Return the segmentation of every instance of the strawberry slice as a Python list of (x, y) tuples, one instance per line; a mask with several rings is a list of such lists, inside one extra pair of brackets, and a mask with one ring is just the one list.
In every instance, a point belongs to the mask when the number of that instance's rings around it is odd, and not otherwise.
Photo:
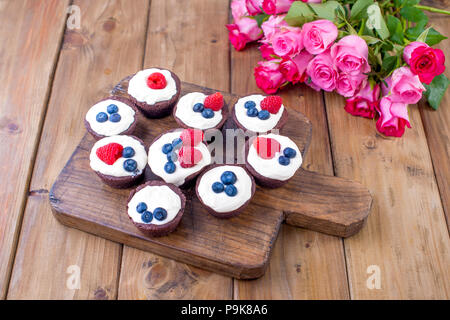
[(206, 97), (204, 101), (204, 107), (212, 109), (214, 111), (218, 111), (223, 108), (224, 102), (223, 97), (221, 93), (219, 92), (217, 92), (213, 94)]
[(203, 132), (202, 130), (194, 129), (184, 129), (180, 137), (181, 138), (183, 142), (183, 146), (193, 147), (196, 146), (203, 141), (204, 135), (203, 137)]
[(270, 112), (268, 113), (274, 114), (278, 113), (278, 112), (282, 105), (282, 98), (278, 96), (267, 96), (261, 101), (260, 105), (262, 110), (266, 110)]
[(109, 165), (113, 165), (116, 161), (118, 159), (122, 156), (123, 148), (123, 146), (117, 143), (110, 143), (106, 145), (101, 147), (100, 147), (96, 150), (96, 154), (98, 158), (104, 162)]
[(199, 163), (202, 159), (202, 154), (199, 150), (192, 147), (182, 147), (179, 152), (178, 159), (181, 167), (184, 168), (189, 168), (194, 166)]
[(278, 152), (280, 152), (281, 148), (280, 143), (276, 140), (272, 138), (258, 137), (253, 141), (253, 145), (257, 152), (257, 153), (261, 158), (266, 159), (271, 159), (276, 156), (274, 155)]

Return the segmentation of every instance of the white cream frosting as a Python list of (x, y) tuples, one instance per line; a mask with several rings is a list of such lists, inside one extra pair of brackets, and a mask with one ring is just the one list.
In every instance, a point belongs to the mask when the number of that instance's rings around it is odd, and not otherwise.
[(194, 148), (198, 149), (201, 153), (203, 158), (195, 166), (188, 168), (182, 168), (178, 160), (174, 162), (176, 168), (175, 172), (170, 174), (164, 171), (164, 166), (167, 162), (167, 157), (162, 151), (163, 144), (171, 143), (175, 139), (180, 137), (182, 131), (173, 131), (175, 132), (170, 132), (163, 135), (150, 146), (148, 156), (148, 163), (152, 172), (163, 179), (167, 183), (171, 183), (177, 186), (182, 185), (187, 177), (199, 171), (211, 163), (211, 155), (206, 145), (202, 142)]
[(207, 95), (199, 92), (191, 92), (181, 97), (177, 104), (175, 116), (180, 119), (183, 123), (192, 128), (202, 129), (203, 130), (212, 128), (219, 124), (222, 119), (222, 110), (214, 111), (214, 117), (207, 119), (202, 116), (201, 112), (195, 112), (192, 107), (197, 103), (203, 103)]
[[(221, 166), (215, 167), (205, 172), (200, 181), (198, 187), (198, 193), (204, 204), (211, 208), (217, 212), (229, 212), (239, 208), (252, 197), (252, 180), (246, 171), (242, 167), (227, 165), (225, 166)], [(234, 172), (237, 178), (236, 182), (234, 184), (237, 190), (236, 196), (230, 197), (224, 191), (220, 193), (215, 193), (212, 189), (212, 184), (215, 182), (221, 182), (220, 178), (223, 172), (230, 171)]]
[[(179, 195), (167, 186), (147, 186), (134, 194), (128, 204), (128, 214), (134, 222), (138, 223), (160, 225), (166, 224), (175, 218), (181, 208), (181, 199)], [(153, 213), (155, 208), (161, 207), (167, 211), (167, 217), (162, 221), (157, 220), (153, 215), (153, 220), (148, 223), (142, 222), (142, 214), (138, 213), (136, 209), (137, 205), (143, 201), (147, 206), (147, 210)]]
[[(128, 93), (138, 101), (140, 102), (144, 102), (147, 104), (152, 105), (158, 102), (170, 100), (177, 92), (176, 83), (169, 70), (153, 68), (138, 71), (130, 80), (128, 88)], [(162, 73), (166, 79), (167, 84), (165, 88), (161, 89), (151, 89), (147, 84), (147, 80), (150, 74), (154, 73), (157, 72)]]
[[(139, 174), (144, 170), (147, 162), (147, 155), (144, 146), (137, 140), (129, 136), (123, 135), (117, 135), (115, 136), (105, 137), (95, 143), (91, 150), (90, 157), (90, 165), (93, 170), (109, 176), (120, 177), (131, 176), (136, 175), (136, 173), (126, 171), (123, 167), (123, 163), (128, 159), (134, 159), (137, 163), (137, 174)], [(96, 153), (97, 149), (110, 143), (117, 143), (124, 147), (132, 147), (136, 154), (130, 158), (124, 158), (122, 157), (116, 160), (114, 164), (109, 165), (98, 158)]]
[(269, 118), (265, 120), (262, 120), (257, 117), (250, 117), (246, 114), (248, 109), (245, 108), (245, 102), (250, 101), (254, 101), (256, 105), (256, 109), (260, 111), (262, 110), (260, 105), (261, 101), (266, 97), (262, 95), (251, 95), (239, 99), (235, 105), (234, 110), (237, 119), (242, 126), (251, 131), (259, 133), (264, 133), (269, 131), (273, 129), (278, 123), (283, 113), (284, 109), (284, 105), (282, 105), (277, 114), (270, 114)]
[[(255, 147), (251, 143), (246, 161), (260, 174), (268, 178), (284, 181), (292, 177), (302, 164), (302, 155), (296, 144), (290, 139), (288, 137), (270, 133), (272, 134), (262, 135), (258, 137), (272, 138), (278, 141), (281, 147), (279, 153), (278, 151), (272, 159), (263, 159), (258, 155)], [(288, 147), (293, 148), (296, 152), (296, 156), (290, 159), (290, 164), (286, 166), (279, 164), (278, 160), (279, 156), (283, 155), (283, 150)]]
[[(124, 103), (120, 101), (111, 99), (106, 99), (108, 100), (101, 101), (91, 107), (88, 111), (86, 115), (86, 120), (89, 124), (92, 130), (98, 134), (104, 136), (108, 136), (117, 135), (127, 130), (130, 126), (135, 120), (135, 111), (131, 107)], [(115, 104), (119, 108), (117, 113), (121, 116), (121, 120), (118, 122), (112, 122), (108, 120), (102, 123), (97, 121), (96, 117), (99, 112), (103, 112), (111, 116), (107, 112), (107, 107), (111, 104)]]

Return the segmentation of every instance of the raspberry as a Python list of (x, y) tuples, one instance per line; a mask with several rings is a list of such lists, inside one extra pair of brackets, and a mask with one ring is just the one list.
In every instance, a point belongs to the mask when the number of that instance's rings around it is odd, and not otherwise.
[(224, 103), (222, 94), (219, 92), (217, 92), (213, 94), (206, 97), (204, 101), (204, 107), (212, 109), (214, 111), (218, 111), (223, 107)]
[(262, 110), (266, 110), (270, 112), (271, 114), (275, 114), (278, 113), (279, 109), (281, 108), (282, 102), (282, 98), (278, 96), (267, 96), (261, 101), (260, 105)]
[(253, 146), (254, 146), (259, 156), (264, 159), (272, 159), (275, 155), (278, 151), (279, 153), (281, 149), (280, 143), (274, 139), (270, 138), (258, 137), (253, 141)]
[(181, 167), (184, 168), (189, 168), (194, 166), (199, 163), (202, 159), (202, 154), (199, 150), (192, 147), (182, 147), (180, 150), (178, 157), (179, 162)]
[(157, 72), (153, 72), (155, 73), (150, 74), (148, 78), (147, 79), (147, 85), (152, 89), (163, 89), (166, 87), (167, 83), (165, 76), (161, 73)]
[(96, 152), (97, 157), (104, 162), (109, 165), (113, 165), (116, 161), (118, 159), (122, 156), (123, 148), (123, 146), (117, 143), (110, 143), (97, 149)]
[(200, 143), (201, 143), (204, 137), (203, 136), (203, 132), (202, 130), (194, 129), (184, 129), (180, 137), (181, 138), (183, 142), (183, 146), (187, 146), (192, 147), (196, 146)]

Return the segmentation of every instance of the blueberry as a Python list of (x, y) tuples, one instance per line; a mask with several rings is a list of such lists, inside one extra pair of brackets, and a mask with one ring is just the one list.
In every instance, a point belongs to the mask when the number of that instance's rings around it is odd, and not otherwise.
[(131, 147), (126, 147), (123, 149), (122, 156), (125, 158), (130, 158), (134, 156), (135, 154), (135, 150)]
[(256, 103), (255, 102), (250, 100), (251, 101), (246, 101), (244, 105), (245, 108), (247, 109), (254, 108), (256, 107)]
[(281, 165), (286, 166), (290, 164), (290, 160), (289, 158), (284, 156), (280, 156), (278, 160)]
[(99, 112), (96, 116), (96, 121), (102, 123), (108, 120), (108, 116), (107, 114), (103, 112)]
[(153, 218), (153, 214), (149, 211), (146, 211), (142, 214), (141, 218), (144, 223), (149, 223), (151, 222)]
[(182, 140), (181, 138), (177, 138), (172, 141), (172, 146), (174, 150), (179, 149), (177, 148), (181, 148), (182, 144)]
[(168, 162), (173, 162), (177, 161), (178, 157), (176, 153), (175, 152), (171, 152), (167, 154), (167, 158)]
[(288, 158), (294, 158), (296, 155), (296, 151), (292, 148), (288, 147), (283, 150), (283, 152), (284, 156)]
[(146, 211), (147, 210), (147, 206), (146, 203), (142, 202), (141, 202), (137, 205), (136, 210), (138, 213), (142, 213)]
[(270, 117), (270, 113), (266, 110), (262, 110), (258, 112), (258, 118), (262, 120), (265, 120), (269, 118)]
[(131, 159), (128, 159), (124, 161), (123, 166), (125, 170), (129, 172), (133, 172), (136, 171), (137, 167), (137, 162), (135, 160)]
[(153, 214), (156, 220), (157, 219), (158, 221), (162, 221), (166, 219), (167, 217), (167, 211), (163, 208), (159, 207), (155, 209), (154, 208)]
[(113, 113), (112, 115), (111, 113), (109, 120), (112, 122), (119, 122), (121, 120), (121, 116), (117, 113)]
[(193, 111), (196, 112), (202, 112), (204, 109), (204, 105), (201, 103), (196, 103), (193, 107)]
[(207, 119), (214, 117), (214, 112), (213, 110), (209, 108), (205, 108), (202, 112), (202, 116)]
[(236, 195), (237, 193), (237, 188), (233, 185), (227, 185), (225, 188), (225, 192), (228, 196), (232, 197)]
[(113, 114), (118, 112), (118, 106), (114, 104), (110, 104), (109, 106), (108, 104), (107, 111), (109, 114)]
[(236, 181), (236, 176), (233, 172), (229, 171), (226, 171), (222, 173), (221, 178), (222, 183), (226, 185), (234, 184)]
[(175, 172), (176, 168), (176, 165), (172, 162), (168, 162), (164, 165), (164, 169), (166, 173), (170, 174), (174, 172)]
[(250, 117), (256, 117), (258, 115), (258, 111), (254, 106), (253, 108), (249, 108), (247, 111), (247, 115)]
[(214, 182), (212, 185), (212, 189), (215, 193), (219, 193), (223, 192), (225, 187), (224, 186), (221, 182)]
[(168, 143), (166, 144), (164, 144), (162, 148), (162, 152), (165, 154), (166, 154), (170, 153), (173, 149), (173, 148), (172, 144)]

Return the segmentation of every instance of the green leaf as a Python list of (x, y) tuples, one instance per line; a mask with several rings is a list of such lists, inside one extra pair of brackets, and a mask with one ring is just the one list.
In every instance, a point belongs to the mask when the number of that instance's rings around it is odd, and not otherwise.
[(309, 3), (309, 6), (319, 18), (326, 19), (332, 21), (336, 21), (337, 11), (338, 10), (343, 10), (342, 6), (339, 2), (335, 1), (326, 1), (328, 2), (316, 4), (318, 3)]
[(421, 1), (419, 0), (394, 0), (394, 3), (395, 7), (400, 8), (406, 6), (412, 6), (416, 5)]
[(430, 105), (433, 109), (437, 110), (439, 106), (447, 88), (449, 86), (450, 82), (445, 75), (441, 74), (441, 75), (435, 77), (431, 83), (432, 84), (428, 85), (424, 84), (427, 90), (424, 94), (427, 98), (428, 101)]
[(260, 26), (261, 28), (262, 23), (268, 19), (271, 16), (264, 13), (261, 14), (259, 14), (253, 17), (257, 22), (259, 28)]
[(351, 9), (350, 18), (353, 21), (358, 21), (367, 18), (367, 8), (375, 2), (372, 0), (357, 0), (353, 5)]
[(369, 29), (375, 29), (378, 34), (381, 38), (383, 40), (387, 39), (390, 35), (389, 30), (384, 19), (380, 9), (378, 3), (374, 3), (367, 8), (368, 20), (367, 18), (366, 27)]
[(289, 25), (301, 27), (304, 23), (311, 21), (314, 19), (314, 13), (307, 4), (300, 1), (297, 1), (293, 2), (285, 18), (284, 19)]
[(370, 36), (366, 35), (365, 35), (360, 36), (364, 39), (369, 46), (377, 43), (381, 41), (381, 40), (375, 37)]
[(397, 56), (393, 56), (385, 55), (384, 60), (383, 58), (382, 66), (383, 70), (385, 70), (387, 74), (390, 74), (395, 68), (397, 64), (398, 57)]
[(389, 15), (386, 16), (387, 20), (387, 26), (389, 30), (390, 34), (390, 39), (395, 43), (399, 44), (403, 44), (404, 40), (404, 34), (402, 25), (401, 21), (397, 18), (393, 16)]
[(415, 7), (409, 6), (405, 6), (407, 7), (403, 7), (400, 11), (400, 15), (406, 19), (413, 22), (419, 23), (424, 25), (428, 22), (428, 18), (423, 11)]
[[(433, 46), (438, 43), (447, 38), (441, 34), (436, 30), (433, 28), (429, 28), (427, 36), (425, 41), (429, 46)], [(411, 28), (409, 28), (406, 32), (406, 37), (411, 41), (419, 41), (418, 39), (424, 31), (425, 25), (419, 24), (418, 23), (415, 27)]]

